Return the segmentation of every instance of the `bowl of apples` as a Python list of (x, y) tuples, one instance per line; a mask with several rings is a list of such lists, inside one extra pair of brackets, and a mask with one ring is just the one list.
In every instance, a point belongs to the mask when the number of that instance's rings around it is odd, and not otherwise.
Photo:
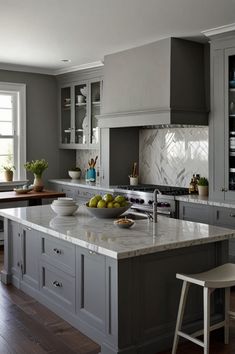
[(96, 195), (89, 200), (85, 205), (86, 208), (90, 214), (98, 218), (115, 218), (119, 216), (129, 209), (130, 208), (132, 204), (131, 203), (126, 201), (125, 197), (120, 195), (115, 196), (111, 194), (107, 193), (103, 197), (100, 195)]

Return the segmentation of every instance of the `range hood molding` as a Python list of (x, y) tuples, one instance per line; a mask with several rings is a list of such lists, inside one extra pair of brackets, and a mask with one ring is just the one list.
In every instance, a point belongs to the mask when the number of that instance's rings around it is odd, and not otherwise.
[[(168, 108), (163, 109), (128, 112), (124, 112), (107, 114), (96, 116), (98, 120), (98, 126), (101, 128), (113, 128), (136, 127), (154, 126), (167, 125), (177, 125), (181, 126), (198, 125), (202, 126), (204, 125), (208, 125), (208, 112), (200, 111), (193, 111), (175, 110)], [(190, 117), (190, 121), (195, 123), (189, 123), (189, 115)]]
[(105, 56), (104, 63), (103, 104), (101, 111), (101, 115), (97, 116), (99, 128), (138, 127), (156, 125), (208, 125), (209, 101), (209, 71), (205, 64), (209, 59), (206, 48), (203, 44), (175, 38), (166, 38), (166, 39), (153, 43), (121, 52)]

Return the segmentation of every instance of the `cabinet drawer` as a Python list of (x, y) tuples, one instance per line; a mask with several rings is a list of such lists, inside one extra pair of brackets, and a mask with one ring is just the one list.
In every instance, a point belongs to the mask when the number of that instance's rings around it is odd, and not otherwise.
[(211, 222), (211, 207), (207, 205), (203, 205), (194, 203), (180, 202), (179, 207), (179, 219), (196, 222), (210, 224)]
[(70, 276), (67, 274), (50, 265), (45, 263), (41, 263), (40, 270), (41, 276), (40, 283), (40, 287), (43, 294), (49, 298), (49, 301), (53, 301), (57, 305), (61, 306), (69, 311), (74, 312), (75, 310), (75, 277)]
[(42, 259), (51, 264), (55, 266), (61, 270), (68, 273), (72, 275), (75, 275), (75, 246), (67, 242), (50, 237), (46, 236), (47, 237), (42, 237)]
[(234, 228), (235, 230), (235, 208), (231, 208), (215, 207), (213, 212), (214, 224), (217, 225), (230, 228)]

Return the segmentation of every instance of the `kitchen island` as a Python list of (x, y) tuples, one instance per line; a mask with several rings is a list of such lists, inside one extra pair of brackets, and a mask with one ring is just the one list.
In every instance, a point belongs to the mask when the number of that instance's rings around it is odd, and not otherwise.
[[(44, 304), (101, 345), (102, 354), (114, 354), (123, 353), (128, 354), (141, 353), (150, 354), (171, 347), (177, 313), (181, 284), (175, 277), (176, 272), (195, 273), (226, 263), (228, 256), (228, 240), (235, 237), (235, 231), (208, 225), (167, 218), (159, 216), (157, 225), (146, 220), (136, 221), (132, 229), (120, 229), (115, 226), (112, 219), (97, 219), (89, 215), (84, 206), (80, 206), (75, 216), (65, 217), (56, 216), (49, 205), (1, 210), (0, 215), (4, 216), (5, 228), (5, 250), (4, 269), (2, 273), (2, 282), (13, 284)], [(193, 331), (202, 326), (201, 290), (192, 288), (192, 292), (187, 309), (186, 326), (189, 331)], [(217, 292), (212, 302), (212, 322), (223, 317), (222, 293)]]

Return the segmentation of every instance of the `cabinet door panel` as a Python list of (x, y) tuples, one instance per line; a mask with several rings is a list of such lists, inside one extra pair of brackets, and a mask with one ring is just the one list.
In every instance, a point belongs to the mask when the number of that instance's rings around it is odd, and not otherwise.
[(21, 265), (22, 261), (21, 252), (21, 236), (19, 226), (19, 224), (13, 221), (9, 221), (9, 235), (11, 247), (11, 261), (12, 259), (11, 269), (12, 275), (18, 278), (20, 277), (21, 271)]
[(210, 181), (209, 185), (210, 191), (210, 197), (217, 199), (224, 200), (224, 193), (221, 189), (225, 187), (224, 172), (225, 167), (224, 150), (224, 89), (224, 54), (223, 50), (215, 50), (211, 55), (211, 110), (209, 124), (209, 157), (210, 155), (209, 164), (209, 169)]
[(41, 277), (40, 284), (40, 289), (45, 296), (49, 298), (47, 299), (56, 303), (56, 305), (59, 305), (71, 312), (75, 312), (75, 277), (70, 276), (67, 274), (48, 264), (43, 262), (40, 267), (40, 273)]
[(105, 332), (105, 277), (106, 279), (105, 270), (105, 257), (101, 255), (90, 252), (88, 250), (77, 247), (77, 253), (78, 261), (77, 265), (78, 301), (78, 316), (87, 322), (99, 329)]
[(28, 228), (22, 228), (22, 238), (23, 264), (23, 272), (22, 281), (35, 288), (39, 288), (39, 268), (38, 261), (39, 263), (40, 245), (41, 237), (39, 232), (35, 230)]

